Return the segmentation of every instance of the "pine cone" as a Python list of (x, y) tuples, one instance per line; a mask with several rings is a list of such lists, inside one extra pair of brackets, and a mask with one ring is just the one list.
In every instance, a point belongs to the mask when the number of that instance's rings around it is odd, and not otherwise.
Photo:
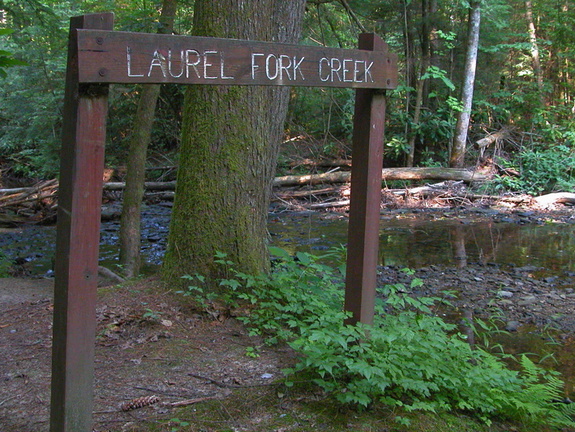
[(150, 396), (147, 396), (136, 398), (130, 401), (122, 403), (119, 408), (123, 411), (128, 411), (144, 407), (150, 405), (154, 404), (160, 401), (160, 398), (154, 395)]

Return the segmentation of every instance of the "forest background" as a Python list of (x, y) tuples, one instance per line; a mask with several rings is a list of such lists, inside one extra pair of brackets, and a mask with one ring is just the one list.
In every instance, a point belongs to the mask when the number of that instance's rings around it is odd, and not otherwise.
[[(572, 125), (575, 108), (572, 57), (573, 4), (569, 2), (495, 1), (450, 2), (431, 0), (411, 1), (311, 0), (306, 3), (302, 43), (350, 48), (356, 46), (358, 33), (368, 30), (378, 33), (400, 57), (400, 86), (389, 95), (385, 166), (453, 166), (461, 114), (466, 112), (464, 84), (470, 72), (468, 35), (474, 12), (481, 10), (481, 24), (469, 126), (463, 125), (466, 134), (464, 144), (473, 143), (494, 133), (496, 137), (488, 148), (467, 147), (462, 164), (469, 167), (487, 163), (495, 167), (499, 175), (481, 187), (492, 193), (519, 191), (533, 194), (572, 190), (575, 136)], [(157, 33), (161, 28), (161, 3), (152, 1), (74, 1), (0, 0), (0, 95), (0, 167), (3, 179), (14, 181), (55, 177), (58, 171), (63, 92), (69, 17), (91, 12), (112, 11), (116, 13), (116, 30)], [(312, 142), (324, 157), (340, 158), (350, 156), (354, 94), (353, 90), (313, 89), (292, 89), (284, 140), (305, 149)], [(149, 165), (178, 164), (184, 101), (183, 87), (161, 86), (148, 159)], [(116, 85), (111, 88), (107, 151), (107, 164), (112, 167), (125, 166), (133, 129), (133, 122), (142, 90), (140, 86)], [(178, 1), (178, 11), (172, 30), (177, 34), (189, 34), (193, 27), (194, 2)]]
[[(463, 167), (489, 166), (494, 180), (483, 184), (481, 192), (498, 193), (517, 191), (535, 194), (554, 191), (570, 191), (573, 186), (573, 117), (575, 112), (571, 58), (571, 23), (574, 11), (569, 2), (464, 1), (455, 3), (432, 0), (394, 2), (315, 0), (288, 4), (304, 6), (302, 44), (355, 47), (359, 32), (376, 31), (400, 57), (400, 85), (389, 96), (384, 166)], [(213, 255), (220, 247), (250, 273), (266, 270), (269, 264), (265, 242), (268, 187), (277, 160), (275, 123), (283, 119), (285, 96), (290, 98), (283, 140), (302, 152), (314, 146), (316, 156), (338, 159), (350, 156), (354, 93), (351, 89), (292, 89), (289, 95), (251, 96), (235, 91), (224, 97), (217, 92), (209, 95), (200, 87), (186, 106), (183, 86), (156, 86), (157, 108), (137, 123), (140, 107), (148, 105), (143, 86), (112, 85), (106, 163), (111, 167), (128, 166), (127, 185), (131, 174), (141, 172), (146, 154), (136, 157), (131, 149), (138, 136), (147, 133), (146, 126), (153, 122), (147, 159), (150, 165), (184, 165), (179, 183), (186, 191), (175, 204), (168, 251), (164, 263), (164, 276), (178, 280), (183, 262), (214, 275)], [(90, 12), (115, 11), (117, 30), (250, 38), (264, 38), (279, 19), (254, 18), (256, 26), (238, 16), (248, 33), (215, 25), (229, 11), (219, 3), (157, 1), (123, 2), (52, 2), (32, 0), (19, 1), (0, 1), (1, 22), (0, 71), (3, 83), (0, 101), (0, 164), (3, 180), (54, 178), (58, 171), (68, 17)], [(129, 276), (138, 274), (139, 207), (143, 191), (132, 196), (128, 186), (124, 195), (120, 261)], [(226, 130), (237, 114), (239, 120), (250, 112), (251, 133), (238, 125), (228, 138), (217, 132), (202, 144), (212, 156), (205, 158), (199, 145), (203, 132), (187, 140), (198, 124), (222, 124), (207, 129)], [(214, 207), (221, 194), (224, 203), (238, 203), (225, 209), (233, 223), (216, 223), (224, 207)], [(210, 148), (211, 144), (227, 141), (221, 165)], [(242, 166), (241, 172), (225, 179), (231, 166)], [(216, 191), (226, 181), (237, 190)], [(196, 187), (207, 177), (214, 186)], [(297, 40), (299, 17), (290, 40)], [(260, 197), (247, 208), (249, 197)], [(261, 35), (249, 31), (250, 27), (262, 31)], [(199, 107), (204, 98), (211, 105)], [(197, 125), (186, 131), (186, 123)]]
[[(502, 139), (484, 153), (468, 145), (465, 166), (475, 166), (480, 154), (487, 156), (500, 167), (517, 169), (521, 176), (498, 176), (489, 186), (492, 192), (515, 190), (535, 194), (556, 190), (570, 190), (573, 185), (575, 131), (573, 127), (575, 101), (573, 24), (575, 20), (575, 6), (569, 1), (531, 1), (487, 0), (480, 3), (482, 16), (475, 86), (468, 139), (470, 144), (492, 133), (503, 131)], [(469, 3), (431, 0), (411, 1), (316, 1), (307, 1), (302, 44), (356, 47), (358, 33), (364, 30), (377, 32), (400, 57), (400, 87), (389, 94), (385, 166), (447, 166), (452, 150), (458, 114), (462, 110), (461, 89), (466, 69), (466, 61)], [(0, 1), (0, 60), (2, 85), (0, 89), (0, 159), (4, 176), (52, 178), (58, 170), (68, 20), (70, 16), (104, 10), (116, 12), (116, 29), (125, 31), (158, 32), (161, 1)], [(292, 89), (285, 138), (311, 140), (321, 145), (324, 156), (342, 157), (350, 150), (354, 93), (351, 89), (306, 89)], [(184, 89), (171, 85), (162, 87), (152, 135), (150, 159), (154, 163), (177, 160)], [(124, 85), (112, 87), (108, 132), (107, 163), (112, 166), (123, 165), (141, 87)], [(174, 28), (175, 34), (188, 34), (192, 28), (193, 2), (180, 2)]]

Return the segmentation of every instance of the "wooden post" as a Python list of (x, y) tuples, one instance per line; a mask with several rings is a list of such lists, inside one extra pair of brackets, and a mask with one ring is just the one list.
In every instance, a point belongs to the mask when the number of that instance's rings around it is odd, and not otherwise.
[(108, 30), (113, 29), (113, 13), (80, 16), (71, 19), (68, 52), (61, 159), (56, 254), (53, 336), (50, 432), (92, 432), (94, 355), (96, 316), (95, 311), (97, 286), (100, 220), (107, 110), (108, 84), (80, 84), (78, 77), (77, 29), (86, 28)]
[[(381, 193), (381, 176), (383, 161), (384, 128), (386, 103), (384, 90), (358, 89), (356, 95), (354, 117), (351, 186), (351, 199), (348, 232), (348, 242), (346, 276), (345, 309), (354, 315), (346, 321), (351, 324), (357, 323), (372, 324), (374, 312), (376, 281), (376, 271), (378, 260), (379, 231)], [(359, 49), (387, 52), (387, 44), (375, 34), (361, 34), (359, 40)]]

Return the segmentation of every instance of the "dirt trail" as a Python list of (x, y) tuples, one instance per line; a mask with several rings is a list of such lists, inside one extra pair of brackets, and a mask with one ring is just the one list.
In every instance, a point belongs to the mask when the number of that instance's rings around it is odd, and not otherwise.
[[(291, 356), (288, 350), (263, 348), (258, 351), (259, 357), (253, 358), (246, 355), (246, 348), (260, 345), (262, 341), (248, 336), (245, 329), (234, 319), (210, 320), (189, 310), (172, 294), (157, 290), (157, 281), (147, 280), (121, 288), (100, 288), (97, 310), (98, 323), (96, 341), (94, 415), (95, 431), (139, 431), (141, 422), (158, 421), (165, 423), (168, 431), (168, 421), (177, 409), (171, 403), (193, 399), (206, 400), (226, 398), (232, 389), (268, 383), (281, 376), (281, 369), (288, 366)], [(49, 429), (51, 331), (53, 306), (51, 292), (52, 282), (46, 280), (0, 279), (0, 412), (0, 432), (43, 432)], [(124, 412), (119, 408), (121, 404), (139, 397), (157, 395), (161, 402), (141, 409)]]

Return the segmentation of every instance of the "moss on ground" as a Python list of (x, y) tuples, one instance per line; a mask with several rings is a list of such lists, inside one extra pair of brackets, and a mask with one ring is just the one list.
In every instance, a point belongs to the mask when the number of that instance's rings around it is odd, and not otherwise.
[[(500, 422), (495, 422), (490, 425), (481, 422), (463, 413), (406, 413), (381, 406), (361, 411), (345, 408), (311, 389), (288, 390), (279, 385), (273, 386), (247, 388), (235, 390), (225, 399), (206, 401), (180, 409), (172, 414), (170, 418), (150, 425), (148, 432), (201, 432), (225, 432), (238, 431), (261, 432), (306, 432), (311, 431), (350, 432), (524, 432), (551, 432), (552, 429)], [(410, 424), (400, 424), (407, 420)]]

